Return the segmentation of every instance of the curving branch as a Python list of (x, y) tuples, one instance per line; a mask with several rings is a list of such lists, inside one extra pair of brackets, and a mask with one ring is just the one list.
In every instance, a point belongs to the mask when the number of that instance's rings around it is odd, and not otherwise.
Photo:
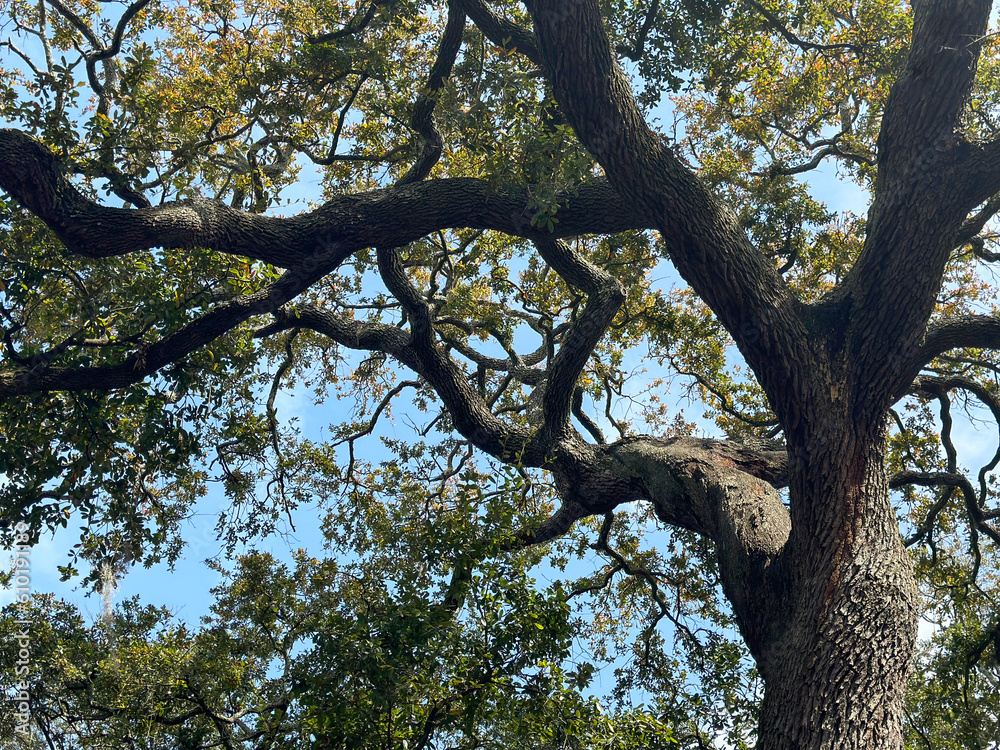
[(798, 302), (770, 261), (752, 245), (733, 214), (722, 206), (705, 184), (673, 153), (668, 143), (648, 127), (634, 98), (629, 81), (614, 57), (597, 0), (534, 1), (529, 3), (540, 50), (555, 97), (576, 135), (601, 165), (619, 194), (655, 221), (666, 249), (680, 274), (719, 317), (778, 409), (781, 420), (794, 425), (804, 421), (793, 404), (809, 404), (809, 396), (790, 393), (806, 385), (808, 364), (813, 359)]
[(955, 246), (958, 247), (974, 241), (987, 224), (1000, 210), (1000, 192), (986, 200), (977, 212), (965, 220), (958, 231), (955, 241)]
[(353, 35), (367, 28), (374, 19), (380, 6), (380, 2), (373, 0), (366, 10), (364, 14), (359, 14), (354, 17), (342, 28), (336, 31), (317, 35), (308, 36), (307, 41), (312, 44), (324, 44)]
[[(759, 597), (780, 597), (779, 583), (768, 583), (771, 565), (785, 545), (790, 527), (789, 515), (776, 489), (787, 481), (787, 456), (783, 445), (772, 441), (722, 441), (689, 439), (632, 438), (612, 444), (587, 444), (574, 430), (550, 431), (543, 427), (533, 434), (522, 427), (499, 420), (484, 397), (459, 366), (434, 342), (427, 303), (405, 276), (397, 253), (379, 250), (379, 268), (390, 290), (400, 299), (410, 321), (411, 331), (383, 323), (363, 322), (311, 305), (286, 306), (275, 313), (275, 322), (257, 332), (261, 337), (291, 328), (308, 328), (351, 348), (382, 351), (421, 376), (439, 395), (459, 432), (480, 450), (522, 467), (550, 470), (563, 503), (543, 525), (519, 532), (511, 541), (512, 548), (545, 542), (566, 533), (578, 519), (610, 512), (621, 504), (638, 500), (650, 501), (663, 521), (703, 534), (717, 543), (727, 594), (734, 598), (752, 648), (760, 648), (774, 623), (764, 621)], [(549, 248), (545, 252), (555, 267), (562, 267), (568, 279), (587, 286), (606, 282), (601, 273), (566, 254), (566, 248)], [(576, 380), (578, 361), (568, 354), (562, 365), (554, 362), (549, 375), (557, 382)], [(590, 331), (573, 332), (572, 326), (566, 338), (593, 336)], [(563, 407), (549, 403), (545, 421)], [(565, 397), (568, 411), (573, 406), (573, 387)], [(616, 304), (613, 284), (604, 290)]]
[(910, 485), (943, 488), (913, 533), (905, 541), (907, 547), (924, 540), (933, 547), (933, 533), (937, 518), (950, 501), (955, 490), (961, 491), (969, 521), (970, 546), (974, 560), (972, 580), (976, 578), (982, 557), (979, 545), (979, 534), (984, 534), (1000, 545), (1000, 529), (990, 523), (1000, 512), (986, 510), (989, 491), (987, 481), (988, 474), (1000, 463), (1000, 445), (990, 461), (980, 469), (978, 494), (968, 477), (958, 471), (957, 453), (951, 437), (952, 421), (950, 414), (949, 392), (958, 389), (971, 393), (990, 409), (996, 423), (1000, 428), (1000, 400), (983, 385), (963, 376), (921, 377), (914, 382), (912, 392), (918, 395), (933, 397), (939, 401), (942, 426), (941, 438), (947, 461), (946, 470), (941, 472), (904, 471), (892, 478), (890, 486), (895, 489)]
[(620, 282), (602, 269), (590, 263), (586, 259), (563, 242), (536, 240), (535, 245), (543, 259), (569, 284), (583, 290), (589, 297), (585, 307), (579, 318), (572, 323), (548, 369), (543, 400), (544, 428), (553, 434), (562, 434), (570, 429), (570, 418), (577, 381), (595, 347), (610, 325), (625, 299), (624, 290)]
[[(942, 432), (942, 439), (948, 458), (948, 472), (957, 472), (957, 453), (950, 437), (950, 417), (946, 412), (947, 392), (958, 389), (963, 390), (973, 395), (989, 409), (995, 423), (1000, 431), (1000, 398), (983, 384), (966, 377), (954, 375), (940, 378), (924, 377), (919, 378), (914, 382), (913, 393), (931, 395), (939, 399), (942, 404), (942, 421), (945, 428)], [(998, 438), (998, 447), (991, 460), (980, 469), (978, 479), (980, 489), (978, 502), (984, 509), (988, 496), (988, 475), (1000, 462), (1000, 438)]]
[(131, 22), (152, 0), (138, 0), (127, 8), (115, 28), (110, 46), (106, 46), (93, 30), (70, 8), (59, 0), (44, 0), (83, 35), (92, 48), (92, 52), (84, 55), (89, 84), (100, 100), (98, 111), (107, 115), (108, 104), (106, 96), (106, 87), (113, 85), (114, 72), (106, 68), (106, 81), (103, 85), (98, 79), (96, 69), (97, 63), (109, 60), (120, 53), (124, 35)]
[(990, 315), (960, 315), (929, 323), (921, 343), (910, 351), (899, 356), (892, 365), (902, 373), (901, 386), (895, 396), (897, 400), (910, 390), (920, 371), (928, 365), (936, 358), (951, 350), (967, 348), (982, 349), (1000, 349), (1000, 318)]
[(0, 400), (18, 395), (59, 390), (74, 391), (97, 389), (104, 390), (120, 388), (136, 383), (167, 365), (179, 360), (253, 317), (275, 312), (343, 262), (351, 253), (335, 247), (314, 258), (291, 268), (260, 291), (219, 304), (195, 320), (156, 342), (141, 345), (120, 363), (115, 365), (87, 367), (55, 367), (48, 364), (18, 367), (0, 373)]
[(606, 454), (638, 478), (640, 494), (651, 502), (658, 517), (664, 522), (700, 533), (713, 541), (717, 550), (723, 589), (733, 605), (743, 633), (754, 656), (766, 664), (769, 656), (765, 648), (779, 624), (767, 613), (782, 612), (783, 574), (779, 560), (791, 531), (791, 518), (775, 488), (784, 482), (788, 455), (772, 441), (747, 442), (686, 438), (667, 440), (639, 438), (620, 441), (606, 448)]
[(587, 233), (611, 233), (649, 227), (651, 221), (621, 199), (608, 183), (598, 179), (561, 198), (560, 221), (554, 233), (531, 226), (531, 197), (527, 189), (500, 190), (485, 180), (470, 178), (443, 179), (333, 198), (317, 210), (294, 217), (266, 217), (236, 210), (216, 201), (203, 199), (183, 200), (149, 208), (124, 209), (103, 206), (86, 198), (67, 180), (57, 157), (43, 145), (17, 130), (0, 129), (0, 187), (46, 223), (72, 252), (89, 257), (120, 256), (157, 247), (187, 248), (202, 247), (255, 259), (287, 268), (336, 244), (355, 251), (375, 246), (397, 247), (441, 229), (461, 227), (495, 230), (527, 238), (556, 238)]
[(639, 62), (643, 56), (647, 39), (650, 32), (655, 24), (661, 5), (660, 0), (652, 0), (646, 14), (645, 19), (635, 35), (634, 42), (630, 45), (620, 44), (617, 49), (618, 53), (635, 62)]
[(433, 112), (441, 91), (450, 74), (456, 58), (461, 47), (466, 18), (465, 14), (459, 7), (457, 2), (454, 0), (448, 4), (448, 18), (438, 50), (438, 54), (429, 74), (426, 86), (414, 107), (411, 118), (411, 126), (421, 138), (423, 143), (420, 155), (404, 176), (397, 181), (396, 186), (419, 182), (426, 178), (441, 156), (444, 144), (443, 138), (434, 121)]
[(275, 322), (255, 332), (257, 337), (263, 337), (296, 327), (313, 330), (348, 348), (383, 352), (424, 378), (438, 394), (450, 413), (456, 429), (474, 445), (490, 455), (528, 467), (539, 467), (545, 464), (545, 449), (541, 446), (529, 447), (530, 435), (524, 428), (503, 422), (493, 414), (488, 403), (470, 382), (460, 367), (439, 347), (433, 344), (432, 331), (427, 334), (419, 331), (415, 337), (396, 327), (380, 323), (362, 322), (314, 305), (285, 306), (275, 312)]
[(536, 65), (541, 65), (541, 59), (532, 32), (497, 14), (482, 0), (457, 0), (460, 7), (487, 38), (496, 46), (510, 52), (518, 52)]
[(960, 489), (965, 500), (966, 511), (970, 521), (970, 543), (975, 561), (972, 580), (976, 578), (981, 560), (981, 552), (978, 545), (978, 536), (980, 532), (984, 533), (995, 543), (1000, 545), (1000, 529), (988, 522), (971, 483), (967, 477), (960, 473), (944, 472), (924, 472), (908, 471), (895, 475), (890, 482), (891, 489), (897, 489), (907, 485), (914, 485), (930, 487), (937, 486), (951, 487)]
[(919, 347), (940, 286), (940, 280), (967, 215), (988, 196), (979, 196), (965, 161), (972, 146), (963, 138), (962, 118), (972, 86), (991, 7), (989, 0), (960, 0), (947, 6), (932, 2), (914, 3), (914, 24), (907, 64), (888, 97), (877, 144), (878, 162), (874, 200), (868, 216), (866, 241), (857, 261), (831, 299), (850, 320), (846, 336), (849, 359), (857, 366), (856, 382), (850, 387), (860, 396), (857, 408), (880, 413), (890, 400), (907, 389), (915, 373), (899, 369), (899, 359)]

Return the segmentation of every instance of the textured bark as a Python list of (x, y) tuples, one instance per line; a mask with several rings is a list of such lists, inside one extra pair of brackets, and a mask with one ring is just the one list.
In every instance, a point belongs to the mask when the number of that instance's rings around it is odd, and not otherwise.
[(787, 550), (787, 597), (777, 634), (757, 661), (766, 685), (761, 717), (759, 748), (902, 748), (901, 715), (908, 670), (916, 633), (918, 610), (916, 589), (909, 560), (903, 548), (884, 473), (883, 435), (866, 438), (860, 430), (817, 435), (791, 472), (792, 529)]
[[(816, 305), (801, 304), (768, 259), (753, 246), (733, 215), (646, 125), (610, 47), (597, 0), (530, 0), (534, 34), (498, 16), (480, 0), (457, 1), (429, 84), (441, 86), (460, 47), (465, 14), (493, 41), (541, 65), (566, 119), (609, 176), (564, 197), (554, 233), (530, 226), (529, 194), (471, 179), (423, 180), (441, 149), (428, 96), (415, 110), (414, 125), (428, 147), (403, 186), (335, 198), (311, 213), (283, 219), (254, 216), (205, 199), (134, 209), (111, 209), (88, 200), (65, 179), (55, 155), (17, 130), (0, 130), (0, 187), (51, 227), (72, 252), (92, 257), (122, 255), (157, 247), (207, 247), (272, 263), (290, 270), (263, 292), (219, 305), (186, 327), (111, 367), (60, 369), (43, 362), (0, 375), (0, 397), (57, 389), (118, 388), (133, 383), (256, 315), (274, 314), (260, 337), (293, 328), (311, 329), (346, 347), (383, 352), (422, 377), (446, 405), (456, 429), (478, 448), (500, 459), (552, 471), (563, 503), (546, 525), (521, 532), (517, 544), (541, 543), (567, 531), (575, 521), (636, 500), (650, 502), (663, 522), (702, 534), (715, 544), (723, 588), (766, 684), (758, 737), (760, 750), (899, 750), (903, 693), (916, 632), (917, 593), (888, 493), (884, 451), (886, 411), (932, 358), (956, 346), (1000, 347), (1000, 322), (992, 316), (972, 316), (927, 326), (948, 254), (986, 223), (969, 220), (969, 212), (1000, 189), (1000, 142), (972, 143), (960, 130), (990, 9), (988, 0), (915, 1), (913, 41), (907, 66), (888, 99), (880, 138), (877, 186), (862, 254), (844, 282)], [(676, 267), (727, 328), (764, 389), (786, 437), (787, 444), (641, 437), (605, 444), (595, 424), (583, 422), (599, 443), (586, 442), (572, 427), (579, 376), (623, 301), (621, 284), (558, 241), (562, 236), (657, 228)], [(433, 308), (409, 279), (398, 248), (435, 230), (452, 227), (494, 229), (533, 240), (547, 265), (588, 298), (582, 312), (561, 333), (559, 351), (503, 362), (444, 339)], [(404, 311), (409, 328), (358, 321), (315, 306), (289, 304), (294, 297), (357, 251), (376, 246), (380, 278)], [(501, 418), (452, 355), (452, 347), (476, 363), (535, 387), (539, 407), (524, 426)], [(898, 477), (897, 481), (960, 486), (953, 473)], [(788, 507), (777, 492), (788, 486)]]
[[(890, 502), (884, 468), (884, 424), (886, 411), (930, 351), (921, 343), (946, 261), (977, 196), (954, 186), (972, 147), (960, 137), (960, 118), (969, 92), (990, 7), (984, 0), (915, 4), (915, 28), (908, 66), (889, 99), (881, 138), (878, 185), (863, 254), (846, 281), (817, 306), (798, 305), (777, 274), (695, 176), (689, 173), (645, 125), (608, 44), (597, 3), (589, 0), (530, 3), (540, 52), (560, 105), (617, 190), (653, 217), (681, 274), (718, 315), (763, 385), (788, 439), (790, 514), (783, 522), (773, 499), (734, 479), (720, 480), (718, 472), (661, 464), (657, 478), (651, 453), (642, 474), (654, 505), (684, 476), (697, 476), (705, 497), (742, 497), (750, 511), (733, 499), (712, 502), (718, 518), (745, 519), (719, 525), (681, 503), (671, 522), (696, 528), (716, 542), (725, 590), (767, 685), (759, 734), (759, 748), (900, 748), (903, 693), (916, 632), (917, 594)], [(954, 332), (937, 331), (931, 349), (959, 340)]]
[(450, 228), (493, 229), (517, 236), (548, 240), (588, 233), (611, 233), (652, 227), (650, 220), (625, 201), (604, 180), (594, 180), (560, 201), (559, 222), (553, 232), (531, 226), (532, 199), (525, 189), (498, 189), (484, 180), (469, 178), (443, 179), (334, 198), (312, 212), (293, 217), (266, 217), (239, 211), (213, 200), (184, 200), (144, 209), (109, 208), (88, 200), (65, 179), (56, 156), (38, 142), (16, 130), (0, 129), (0, 187), (45, 222), (73, 252), (89, 257), (120, 256), (156, 247), (209, 247), (219, 251), (248, 257), (286, 268), (337, 247), (355, 251), (374, 246), (399, 247), (435, 231)]

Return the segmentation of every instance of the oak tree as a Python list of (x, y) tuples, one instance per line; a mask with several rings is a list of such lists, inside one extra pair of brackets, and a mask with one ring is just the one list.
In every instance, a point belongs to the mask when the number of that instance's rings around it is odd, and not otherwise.
[[(32, 603), (41, 654), (31, 685), (37, 733), (54, 746), (244, 747), (653, 746), (653, 742), (783, 748), (985, 747), (996, 740), (996, 552), (996, 451), (970, 476), (955, 446), (952, 410), (957, 403), (999, 422), (1000, 321), (993, 303), (994, 215), (1000, 208), (1000, 63), (987, 0), (803, 0), (789, 4), (750, 0), (488, 2), (143, 0), (122, 7), (84, 0), (5, 0), (0, 147), (0, 292), (1, 504), (9, 541), (81, 521), (81, 539), (64, 571), (98, 581), (135, 563), (177, 559), (197, 502), (217, 480), (229, 500), (216, 529), (230, 548), (278, 529), (296, 508), (318, 502), (334, 557), (322, 561), (302, 552), (290, 567), (258, 553), (237, 558), (208, 626), (196, 632), (135, 601), (91, 627), (51, 598)], [(614, 691), (623, 704), (638, 690), (653, 696), (652, 709), (602, 716), (583, 692), (591, 673), (562, 667), (575, 634), (590, 632), (597, 649), (634, 649)], [(330, 408), (330, 431), (319, 437), (281, 419), (279, 394), (294, 386)], [(807, 180), (823, 164), (867, 196), (867, 213), (829, 211)], [(582, 579), (542, 588), (526, 572), (544, 562), (550, 572), (593, 552), (602, 562)], [(664, 393), (686, 385), (716, 426), (709, 438)], [(279, 209), (301, 174), (319, 177), (310, 205)], [(914, 660), (919, 617), (937, 617), (935, 640)], [(377, 438), (391, 459), (367, 452)], [(668, 268), (684, 282), (663, 288)]]

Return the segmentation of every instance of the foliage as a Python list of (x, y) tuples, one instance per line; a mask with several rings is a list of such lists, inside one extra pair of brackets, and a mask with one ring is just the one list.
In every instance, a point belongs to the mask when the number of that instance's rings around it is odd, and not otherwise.
[[(0, 498), (6, 543), (22, 521), (34, 538), (78, 527), (63, 575), (99, 589), (102, 575), (179, 559), (190, 520), (208, 496), (225, 499), (215, 527), (223, 554), (212, 565), (226, 577), (204, 622), (192, 623), (132, 599), (90, 623), (75, 608), (47, 594), (5, 609), (0, 625), (0, 671), (14, 684), (17, 619), (32, 622), (32, 740), (16, 734), (14, 713), (0, 714), (0, 732), (18, 747), (141, 748), (584, 748), (753, 746), (763, 687), (724, 592), (715, 549), (704, 537), (662, 521), (646, 504), (595, 515), (555, 541), (529, 543), (560, 503), (560, 488), (547, 467), (516, 451), (477, 451), (435, 383), (383, 349), (337, 340), (296, 317), (321, 308), (364, 331), (415, 331), (419, 318), (386, 279), (384, 248), (367, 244), (295, 296), (296, 309), (275, 329), (278, 308), (243, 317), (127, 387), (39, 390), (7, 397), (0, 412)], [(126, 8), (90, 0), (3, 0), (5, 41), (0, 46), (0, 118), (44, 144), (85, 198), (138, 210), (208, 197), (250, 219), (303, 212), (347, 196), (409, 183), (415, 164), (428, 179), (467, 178), (526, 197), (517, 235), (455, 222), (406, 243), (396, 257), (432, 317), (439, 347), (511, 435), (539, 425), (547, 367), (588, 327), (595, 293), (562, 271), (527, 238), (566, 237), (576, 257), (617, 280), (625, 295), (574, 381), (574, 425), (591, 438), (706, 434), (762, 439), (780, 437), (784, 428), (715, 312), (668, 269), (666, 240), (646, 227), (564, 234), (573, 200), (602, 179), (602, 170), (574, 133), (536, 59), (515, 31), (532, 26), (526, 9), (506, 0), (487, 6), (515, 29), (497, 38), (483, 23), (465, 23), (450, 62), (444, 52), (450, 13), (483, 3), (232, 0), (142, 0)], [(882, 114), (909, 47), (911, 8), (889, 0), (771, 2), (698, 0), (671, 3), (601, 2), (611, 43), (630, 68), (639, 105), (663, 125), (660, 136), (732, 208), (738, 223), (804, 303), (818, 301), (848, 274), (864, 245), (867, 218), (860, 210), (831, 210), (807, 179), (828, 159), (844, 182), (870, 196), (875, 190)], [(180, 341), (217, 310), (272, 293), (293, 267), (194, 244), (97, 257), (74, 251), (37, 215), (7, 196), (0, 205), (0, 375), (80, 369), (141, 371), (163, 341)], [(977, 487), (897, 483), (893, 501), (937, 629), (920, 653), (909, 695), (909, 747), (985, 748), (997, 743), (996, 552), (982, 537), (996, 515), (995, 456), (984, 457)], [(950, 408), (959, 402), (976, 418), (1000, 419), (995, 351), (970, 347), (937, 357), (891, 415), (889, 472), (960, 473)], [(999, 256), (988, 224), (995, 206), (947, 265), (933, 317), (996, 312), (990, 265)], [(999, 48), (992, 37), (984, 46), (966, 127), (985, 136), (995, 133)], [(255, 549), (303, 512), (319, 517), (327, 546), (282, 561)], [(306, 431), (281, 415), (279, 395), (293, 392), (323, 416), (323, 431)]]

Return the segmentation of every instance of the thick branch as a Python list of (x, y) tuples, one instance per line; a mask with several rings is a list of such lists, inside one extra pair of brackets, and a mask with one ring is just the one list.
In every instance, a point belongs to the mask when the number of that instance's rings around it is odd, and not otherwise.
[(778, 602), (782, 596), (783, 576), (775, 564), (789, 536), (791, 524), (789, 515), (773, 485), (782, 483), (787, 458), (784, 451), (753, 449), (734, 441), (719, 441), (685, 438), (666, 441), (642, 438), (620, 442), (608, 448), (608, 453), (638, 479), (644, 496), (651, 501), (658, 516), (667, 523), (696, 531), (712, 539), (717, 550), (723, 587), (734, 608), (749, 646), (759, 660), (767, 658), (767, 645), (771, 640), (774, 613), (783, 611)]
[(948, 318), (932, 323), (928, 327), (922, 343), (911, 350), (900, 355), (894, 364), (902, 373), (901, 384), (895, 396), (896, 401), (910, 390), (915, 379), (921, 370), (937, 357), (950, 350), (966, 348), (983, 349), (1000, 349), (1000, 318), (988, 315), (962, 315)]
[(448, 4), (448, 18), (439, 47), (437, 57), (429, 75), (426, 87), (414, 107), (411, 119), (411, 126), (420, 136), (423, 142), (421, 152), (417, 160), (396, 185), (402, 185), (418, 182), (426, 178), (439, 159), (444, 145), (443, 137), (434, 122), (433, 111), (439, 95), (451, 71), (461, 46), (466, 17), (464, 12), (458, 8), (457, 2), (453, 1)]
[(982, 200), (972, 197), (961, 158), (969, 148), (960, 137), (962, 117), (972, 85), (991, 6), (990, 0), (956, 0), (946, 3), (914, 2), (914, 30), (906, 69), (895, 84), (887, 103), (878, 142), (878, 172), (865, 245), (859, 259), (837, 292), (843, 304), (841, 315), (850, 316), (847, 336), (848, 356), (858, 377), (851, 390), (858, 395), (857, 412), (881, 413), (893, 396), (910, 384), (899, 370), (899, 358), (916, 349), (936, 299), (944, 269), (969, 211)]
[(254, 334), (261, 338), (291, 328), (305, 328), (315, 331), (348, 348), (384, 352), (425, 379), (430, 384), (449, 410), (456, 429), (476, 446), (490, 455), (528, 467), (543, 466), (545, 453), (527, 449), (529, 436), (526, 430), (503, 422), (494, 415), (483, 398), (469, 382), (464, 372), (450, 357), (423, 334), (414, 337), (394, 326), (378, 323), (360, 322), (313, 305), (282, 308), (275, 313), (276, 321)]
[(75, 391), (94, 389), (106, 390), (125, 387), (141, 380), (168, 364), (177, 361), (255, 316), (274, 312), (343, 262), (350, 254), (333, 248), (324, 255), (289, 270), (263, 290), (221, 304), (175, 332), (156, 342), (141, 347), (118, 365), (99, 367), (23, 367), (0, 374), (0, 400), (17, 395), (60, 390)]
[(651, 222), (621, 199), (609, 184), (600, 180), (581, 186), (576, 193), (562, 197), (558, 223), (554, 233), (531, 226), (531, 197), (527, 190), (498, 190), (486, 181), (470, 178), (446, 179), (334, 198), (315, 211), (290, 218), (260, 216), (235, 210), (214, 200), (185, 200), (150, 208), (124, 209), (101, 206), (84, 197), (64, 176), (56, 156), (38, 142), (16, 130), (2, 129), (0, 133), (0, 187), (46, 223), (73, 252), (90, 257), (116, 256), (157, 247), (204, 247), (289, 267), (334, 245), (359, 249), (378, 246), (396, 247), (441, 229), (461, 227), (498, 230), (515, 236), (551, 239), (589, 233), (615, 233), (629, 229), (650, 228)]
[(528, 60), (537, 65), (541, 65), (541, 61), (533, 34), (528, 30), (495, 13), (483, 0), (458, 0), (460, 6), (472, 21), (493, 44), (505, 50), (517, 52), (525, 56)]
[(914, 17), (912, 37), (906, 68), (895, 84), (887, 102), (878, 141), (879, 163), (876, 191), (884, 193), (912, 177), (914, 170), (921, 167), (918, 161), (929, 148), (938, 151), (955, 144), (965, 106), (971, 90), (992, 4), (989, 0), (953, 0), (949, 2), (926, 1), (913, 3)]
[[(771, 262), (753, 247), (734, 216), (672, 152), (668, 144), (647, 126), (632, 94), (630, 83), (613, 56), (597, 0), (536, 0), (530, 3), (540, 49), (557, 101), (579, 138), (602, 166), (618, 192), (654, 222), (677, 269), (718, 316), (732, 336), (780, 412), (808, 402), (807, 394), (797, 392), (807, 380), (802, 371), (813, 358), (806, 346), (807, 334), (798, 316), (798, 304)], [(795, 422), (798, 415), (778, 413), (783, 420)]]

